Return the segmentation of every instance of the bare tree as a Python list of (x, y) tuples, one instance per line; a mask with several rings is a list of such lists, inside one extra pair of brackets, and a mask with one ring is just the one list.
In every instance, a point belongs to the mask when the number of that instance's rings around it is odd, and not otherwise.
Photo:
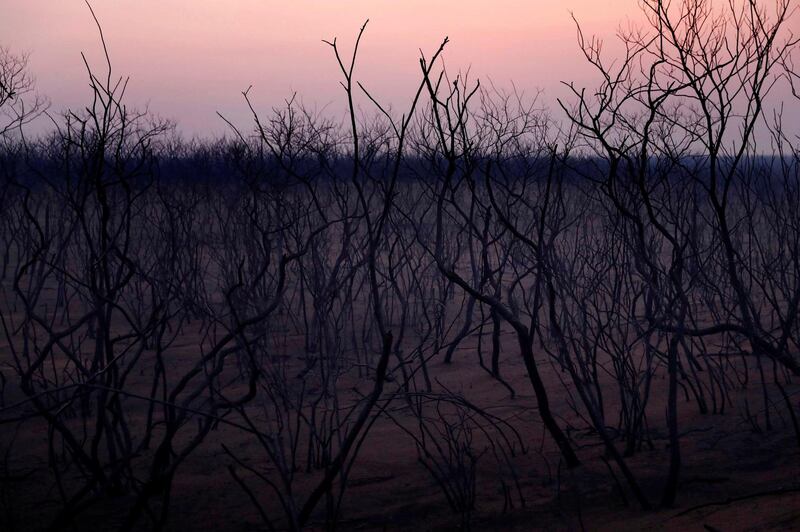
[(21, 129), (26, 125), (46, 111), (48, 107), (48, 100), (35, 91), (35, 81), (31, 76), (28, 70), (29, 55), (25, 54), (16, 54), (6, 47), (0, 46), (0, 136), (5, 135), (13, 129)]

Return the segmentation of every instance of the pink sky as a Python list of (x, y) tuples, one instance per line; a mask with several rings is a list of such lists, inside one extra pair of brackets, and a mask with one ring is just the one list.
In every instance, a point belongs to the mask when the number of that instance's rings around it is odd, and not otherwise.
[[(148, 107), (159, 115), (177, 120), (184, 133), (210, 135), (226, 130), (216, 111), (232, 118), (235, 123), (247, 126), (247, 115), (240, 91), (253, 84), (252, 97), (257, 106), (265, 111), (296, 91), (305, 103), (340, 111), (342, 98), (338, 71), (330, 49), (320, 39), (337, 37), (348, 51), (362, 22), (370, 19), (357, 69), (358, 77), (380, 100), (404, 109), (418, 77), (418, 50), (433, 51), (445, 35), (451, 37), (444, 60), (451, 70), (471, 68), (472, 75), (507, 88), (512, 82), (528, 92), (543, 88), (548, 103), (555, 109), (555, 97), (564, 94), (558, 82), (571, 79), (580, 85), (591, 84), (586, 64), (577, 47), (571, 10), (588, 32), (605, 37), (611, 50), (616, 28), (640, 17), (635, 0), (570, 0), (562, 1), (484, 0), (315, 0), (276, 1), (268, 0), (94, 0), (93, 6), (103, 26), (116, 74), (131, 76), (128, 103)], [(80, 0), (3, 0), (0, 43), (17, 51), (30, 51), (30, 66), (41, 92), (49, 96), (56, 110), (84, 105), (89, 94), (80, 54), (84, 50), (94, 66), (102, 68), (98, 36), (86, 4)]]

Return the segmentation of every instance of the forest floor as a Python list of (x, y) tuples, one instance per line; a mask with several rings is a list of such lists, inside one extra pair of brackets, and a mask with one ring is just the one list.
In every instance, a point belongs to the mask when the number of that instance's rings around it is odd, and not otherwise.
[[(753, 380), (745, 387), (734, 391), (724, 414), (700, 414), (695, 403), (681, 393), (679, 404), (682, 464), (678, 497), (674, 507), (647, 512), (640, 510), (625, 485), (622, 492), (611, 476), (597, 436), (575, 428), (584, 426), (568, 406), (572, 400), (560, 379), (567, 379), (539, 352), (540, 366), (555, 411), (577, 445), (582, 466), (571, 470), (564, 468), (550, 440), (544, 435), (532, 391), (510, 333), (503, 334), (502, 373), (518, 393), (515, 399), (477, 363), (475, 346), (467, 341), (448, 365), (435, 358), (428, 368), (440, 383), (514, 426), (527, 449), (511, 458), (518, 488), (477, 439), (476, 509), (470, 519), (472, 529), (517, 530), (743, 530), (800, 529), (800, 449), (782, 398), (775, 389), (768, 389), (773, 405), (770, 430), (765, 430), (761, 384)], [(350, 474), (342, 505), (340, 530), (456, 530), (462, 521), (449, 507), (435, 480), (420, 466), (414, 440), (384, 415), (372, 427)], [(169, 530), (241, 530), (261, 528), (257, 511), (227, 471), (232, 462), (222, 444), (256, 467), (267, 467), (264, 454), (249, 435), (220, 424), (180, 468), (173, 484)], [(12, 522), (23, 523), (28, 531), (45, 524), (59, 505), (52, 477), (48, 474), (46, 426), (29, 420), (16, 429), (6, 424), (0, 431), (2, 450), (15, 437), (0, 483), (0, 508)], [(665, 380), (657, 377), (648, 409), (653, 448), (645, 447), (627, 460), (642, 488), (652, 501), (658, 501), (668, 467), (669, 451), (665, 426)], [(85, 524), (95, 531), (110, 528), (120, 518), (119, 505), (127, 501), (112, 500), (86, 510)], [(275, 497), (265, 484), (254, 488), (266, 508), (279, 511)], [(310, 528), (324, 529), (324, 498)], [(301, 493), (315, 477), (299, 473), (297, 491)], [(608, 412), (617, 411), (611, 382), (606, 392)], [(187, 361), (194, 355), (194, 347), (189, 338), (182, 349)], [(400, 400), (394, 402), (393, 416), (402, 421), (404, 414)], [(796, 404), (800, 387), (796, 384), (785, 387)], [(143, 374), (130, 383), (145, 388), (148, 378)], [(8, 362), (8, 343), (1, 343), (0, 356)], [(761, 430), (748, 420), (743, 412), (750, 411)], [(179, 370), (182, 357), (174, 356), (171, 363)], [(6, 397), (7, 405), (14, 401), (13, 389)]]

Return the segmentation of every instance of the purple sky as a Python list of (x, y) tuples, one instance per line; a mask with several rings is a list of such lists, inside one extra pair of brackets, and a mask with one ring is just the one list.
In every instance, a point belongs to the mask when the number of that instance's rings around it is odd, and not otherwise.
[[(330, 49), (320, 39), (337, 37), (348, 51), (362, 21), (370, 19), (357, 69), (358, 78), (382, 101), (404, 109), (417, 81), (419, 48), (432, 52), (445, 35), (451, 39), (444, 58), (450, 70), (471, 68), (471, 75), (505, 88), (513, 83), (527, 92), (544, 89), (546, 103), (557, 113), (555, 97), (566, 94), (559, 81), (571, 80), (580, 85), (594, 85), (588, 67), (576, 44), (576, 34), (570, 11), (580, 20), (586, 33), (603, 36), (609, 53), (615, 51), (614, 33), (619, 26), (640, 20), (636, 0), (574, 0), (560, 1), (484, 0), (344, 0), (340, 1), (202, 0), (95, 0), (92, 4), (103, 26), (116, 74), (130, 76), (128, 102), (175, 120), (186, 134), (214, 135), (227, 129), (215, 112), (220, 111), (238, 124), (248, 126), (248, 114), (240, 93), (251, 84), (253, 102), (265, 111), (296, 91), (304, 103), (342, 112), (342, 97), (337, 68)], [(89, 92), (80, 52), (85, 51), (91, 63), (102, 69), (99, 40), (88, 9), (82, 0), (4, 0), (0, 22), (0, 44), (30, 53), (30, 68), (42, 93), (48, 96), (56, 110), (85, 105)]]

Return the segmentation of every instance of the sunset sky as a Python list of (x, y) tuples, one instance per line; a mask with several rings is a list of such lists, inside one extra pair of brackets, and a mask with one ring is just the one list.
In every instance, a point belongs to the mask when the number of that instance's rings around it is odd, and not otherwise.
[[(606, 38), (608, 51), (613, 51), (615, 30), (640, 19), (636, 0), (567, 0), (563, 1), (483, 0), (344, 0), (340, 1), (204, 0), (97, 0), (92, 4), (103, 26), (116, 75), (130, 75), (128, 102), (177, 121), (186, 134), (213, 135), (226, 130), (216, 111), (245, 126), (248, 116), (240, 92), (253, 84), (252, 99), (264, 111), (296, 92), (304, 103), (337, 112), (342, 111), (342, 91), (338, 84), (339, 74), (330, 48), (320, 41), (336, 36), (348, 52), (362, 21), (370, 18), (356, 75), (380, 100), (404, 108), (418, 79), (419, 48), (431, 54), (446, 35), (451, 39), (444, 58), (450, 70), (471, 68), (472, 75), (504, 87), (515, 86), (528, 92), (543, 89), (550, 107), (556, 107), (555, 97), (565, 93), (559, 82), (570, 79), (580, 85), (592, 84), (587, 66), (577, 47), (575, 25), (569, 14), (573, 12), (586, 31)], [(30, 54), (30, 68), (42, 93), (50, 98), (55, 110), (84, 105), (89, 94), (80, 52), (85, 52), (93, 65), (102, 70), (99, 39), (87, 6), (80, 0), (4, 0), (0, 25), (0, 44)]]

